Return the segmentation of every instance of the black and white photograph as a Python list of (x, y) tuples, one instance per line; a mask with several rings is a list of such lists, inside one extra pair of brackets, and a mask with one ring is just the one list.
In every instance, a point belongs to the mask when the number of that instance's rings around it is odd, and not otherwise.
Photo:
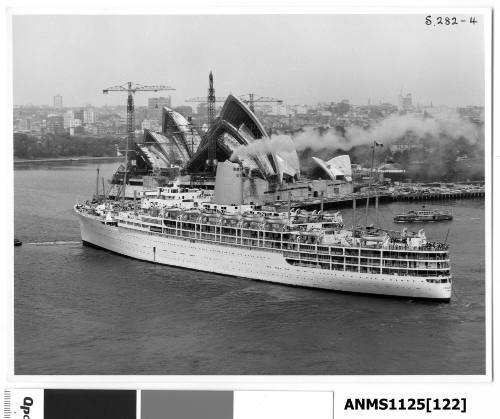
[(182, 376), (487, 376), (487, 329), (490, 229), (491, 92), (486, 90), (492, 53), (485, 40), (490, 30), (489, 9), (445, 13), (431, 8), (428, 12), (280, 14), (11, 14), (12, 81), (12, 131), (14, 196), (13, 373), (17, 376), (113, 375)]

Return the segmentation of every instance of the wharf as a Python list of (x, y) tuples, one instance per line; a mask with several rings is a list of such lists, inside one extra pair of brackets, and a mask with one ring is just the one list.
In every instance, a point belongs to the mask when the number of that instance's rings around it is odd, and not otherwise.
[(410, 201), (433, 200), (461, 199), (481, 198), (485, 198), (485, 192), (483, 188), (482, 190), (462, 191), (457, 191), (434, 193), (418, 193), (400, 194), (396, 194), (393, 196), (393, 200), (406, 200)]
[[(485, 192), (484, 188), (479, 188), (473, 190), (430, 192), (383, 192), (377, 193), (379, 203), (387, 203), (397, 201), (428, 201), (443, 200), (466, 199), (480, 199), (485, 197)], [(323, 207), (325, 210), (330, 209), (337, 209), (349, 207), (353, 206), (353, 200), (356, 200), (356, 205), (359, 206), (366, 204), (367, 199), (375, 200), (375, 193), (360, 192), (336, 197), (323, 199)], [(315, 198), (302, 201), (291, 202), (292, 208), (300, 208), (308, 210), (319, 210), (321, 207), (321, 199)]]

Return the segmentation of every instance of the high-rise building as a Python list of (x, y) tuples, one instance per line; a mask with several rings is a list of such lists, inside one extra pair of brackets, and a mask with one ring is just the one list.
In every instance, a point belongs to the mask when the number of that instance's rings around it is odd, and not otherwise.
[(398, 98), (398, 110), (402, 111), (406, 111), (414, 109), (413, 108), (412, 99), (412, 95), (413, 94), (409, 93), (405, 96), (404, 97), (401, 93)]
[(160, 121), (162, 116), (162, 110), (164, 106), (171, 108), (171, 96), (166, 97), (162, 97), (150, 98), (148, 100), (148, 118)]
[(64, 129), (69, 129), (69, 128), (74, 126), (74, 121), (75, 119), (74, 112), (70, 110), (66, 112), (65, 112), (63, 116)]
[(84, 109), (82, 108), (79, 109), (74, 111), (73, 114), (74, 119), (78, 119), (82, 121), (83, 121), (84, 115)]
[(59, 94), (58, 94), (54, 96), (53, 100), (53, 104), (55, 109), (62, 109), (63, 105), (62, 99), (63, 99), (61, 95)]
[(94, 110), (90, 107), (86, 107), (83, 111), (83, 119), (82, 119), (84, 124), (94, 124), (95, 122), (95, 114)]

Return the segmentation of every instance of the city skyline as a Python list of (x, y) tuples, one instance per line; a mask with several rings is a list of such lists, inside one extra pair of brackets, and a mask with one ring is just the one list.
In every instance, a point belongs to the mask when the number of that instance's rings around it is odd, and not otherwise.
[[(49, 105), (56, 94), (62, 94), (65, 107), (77, 107), (87, 103), (97, 106), (124, 105), (124, 94), (102, 95), (102, 89), (128, 81), (144, 84), (167, 84), (178, 89), (171, 92), (173, 106), (188, 105), (183, 101), (189, 97), (206, 95), (209, 71), (213, 69), (217, 96), (254, 92), (258, 95), (278, 97), (288, 104), (312, 104), (347, 99), (356, 104), (387, 102), (396, 104), (399, 93), (413, 93), (413, 103), (455, 106), (484, 105), (484, 52), (482, 23), (457, 25), (453, 28), (426, 28), (424, 15), (318, 15), (180, 16), (43, 16), (13, 16), (13, 73), (14, 105)], [(137, 106), (146, 106), (148, 99), (162, 94), (141, 94), (135, 96)], [(172, 42), (183, 34), (185, 39)]]
[[(102, 109), (107, 107), (110, 108), (122, 108), (126, 111), (127, 103), (100, 104), (98, 105), (86, 102), (81, 104), (67, 105), (63, 104), (61, 108), (49, 103), (44, 103), (36, 104), (28, 102), (26, 103), (14, 104), (14, 109), (21, 108), (29, 108), (52, 109), (55, 111), (68, 110), (74, 110), (88, 108)], [(299, 103), (286, 103), (282, 101), (279, 106), (285, 106), (293, 109), (305, 107), (309, 109), (313, 109), (320, 108), (325, 105), (332, 105), (339, 104), (346, 101), (351, 106), (358, 107), (392, 105), (398, 108), (399, 96), (395, 100), (383, 102), (381, 101), (376, 102), (368, 98), (367, 103), (355, 103), (346, 98), (336, 101), (329, 101), (327, 100), (309, 104)], [(436, 104), (432, 102), (428, 103), (412, 102), (411, 107), (416, 110), (417, 109), (437, 108), (441, 107), (446, 108), (456, 108), (477, 107), (484, 108), (484, 104), (479, 105), (471, 104), (456, 105), (440, 104)], [(204, 104), (204, 102), (183, 102), (177, 104), (173, 103), (168, 107), (174, 108), (181, 107), (191, 107), (195, 113), (200, 104)], [(268, 104), (255, 103), (255, 109), (263, 108), (264, 109), (274, 108), (278, 105), (274, 103)], [(151, 107), (146, 103), (138, 103), (135, 100), (135, 108), (138, 109)], [(154, 100), (165, 98), (160, 96), (147, 96), (147, 102)], [(224, 103), (220, 102), (215, 104), (217, 109), (221, 109)]]

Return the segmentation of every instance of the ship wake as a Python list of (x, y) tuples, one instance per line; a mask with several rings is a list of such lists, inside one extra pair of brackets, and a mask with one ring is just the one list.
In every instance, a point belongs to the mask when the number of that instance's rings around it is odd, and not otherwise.
[(35, 242), (31, 242), (25, 244), (29, 245), (40, 246), (61, 245), (72, 245), (81, 244), (81, 241), (69, 241), (57, 240), (55, 241)]

